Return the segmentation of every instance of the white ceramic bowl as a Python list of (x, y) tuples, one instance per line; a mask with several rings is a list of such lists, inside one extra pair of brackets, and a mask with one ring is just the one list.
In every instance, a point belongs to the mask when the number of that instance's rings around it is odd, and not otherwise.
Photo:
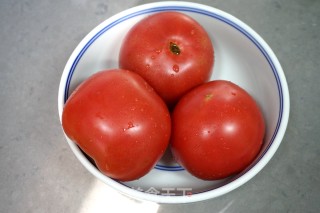
[(97, 178), (122, 193), (137, 199), (147, 200), (162, 203), (184, 203), (204, 200), (216, 197), (226, 193), (240, 186), (252, 178), (265, 166), (275, 153), (285, 133), (289, 116), (289, 95), (286, 80), (280, 64), (272, 50), (258, 34), (243, 22), (233, 16), (214, 8), (200, 4), (184, 2), (160, 2), (143, 5), (126, 10), (109, 18), (91, 31), (78, 45), (68, 60), (61, 78), (58, 101), (59, 116), (61, 117), (65, 101), (78, 84), (95, 72), (105, 69), (118, 67), (118, 55), (121, 43), (127, 32), (133, 25), (144, 17), (153, 13), (170, 10), (185, 13), (197, 20), (208, 32), (212, 40), (215, 50), (215, 62), (213, 74), (211, 79), (224, 79), (232, 81), (247, 90), (256, 100), (262, 109), (266, 124), (266, 133), (263, 147), (259, 155), (250, 166), (238, 175), (219, 181), (203, 181), (192, 176), (173, 161), (170, 155), (165, 155), (150, 173), (138, 180), (129, 182), (119, 182), (105, 176), (89, 161), (74, 142), (66, 138), (73, 152), (82, 164)]

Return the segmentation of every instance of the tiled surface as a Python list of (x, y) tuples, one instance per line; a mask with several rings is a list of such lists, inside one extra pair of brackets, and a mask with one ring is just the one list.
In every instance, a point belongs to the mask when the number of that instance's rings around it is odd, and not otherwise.
[(278, 57), (284, 69), (288, 81), (291, 98), (291, 114), (286, 136), (274, 157), (262, 171), (250, 181), (238, 189), (221, 197), (203, 202), (180, 205), (169, 205), (140, 202), (120, 195), (97, 180), (78, 162), (65, 141), (60, 125), (57, 112), (57, 96), (59, 80), (66, 61), (77, 43), (94, 27), (102, 21), (114, 14), (130, 7), (151, 1), (128, 0), (124, 1), (101, 0), (97, 1), (81, 0), (58, 1), (14, 0), (0, 0), (0, 9), (0, 120), (0, 212), (142, 212), (245, 212), (320, 212), (320, 143), (319, 98), (320, 92), (318, 84), (320, 77), (320, 1), (312, 0), (286, 0), (282, 1), (266, 0), (253, 0), (197, 1), (226, 11), (241, 19), (253, 28), (267, 41)]

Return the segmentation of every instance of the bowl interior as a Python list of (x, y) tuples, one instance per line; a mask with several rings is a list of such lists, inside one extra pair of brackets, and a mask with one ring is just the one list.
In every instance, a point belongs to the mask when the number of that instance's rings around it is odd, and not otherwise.
[[(153, 7), (142, 7), (122, 13), (102, 23), (96, 28), (80, 43), (67, 63), (61, 83), (59, 94), (60, 104), (59, 108), (60, 116), (64, 103), (76, 86), (92, 74), (101, 70), (118, 67), (118, 55), (123, 38), (133, 25), (146, 16), (156, 12), (167, 10), (173, 10), (185, 13), (195, 19), (206, 29), (212, 40), (215, 51), (215, 64), (211, 80), (220, 79), (230, 80), (243, 88), (253, 96), (261, 108), (266, 122), (266, 133), (263, 147), (258, 157), (245, 171), (233, 177), (218, 181), (205, 181), (195, 178), (174, 162), (168, 151), (150, 173), (138, 180), (129, 182), (117, 182), (104, 176), (94, 168), (90, 168), (96, 176), (108, 183), (121, 185), (122, 189), (127, 188), (134, 191), (161, 196), (171, 195), (175, 196), (188, 195), (193, 195), (214, 190), (222, 187), (250, 172), (265, 155), (273, 144), (279, 128), (283, 111), (283, 101), (281, 80), (269, 50), (259, 36), (243, 23), (231, 16), (218, 10), (212, 8), (190, 5), (169, 5), (164, 6), (160, 4)], [(73, 151), (87, 168), (94, 166), (84, 157), (79, 149), (68, 138), (68, 143), (73, 147)]]

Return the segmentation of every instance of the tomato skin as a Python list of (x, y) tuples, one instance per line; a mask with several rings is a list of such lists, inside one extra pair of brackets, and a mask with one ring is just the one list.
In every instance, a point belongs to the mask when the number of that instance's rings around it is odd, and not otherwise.
[(62, 116), (62, 126), (67, 136), (71, 139), (89, 156), (94, 160), (99, 170), (109, 177), (123, 181), (127, 181), (137, 179), (149, 172), (165, 151), (169, 141), (171, 128), (170, 114), (165, 104), (147, 82), (138, 75), (130, 71), (116, 69), (98, 72), (84, 81), (71, 95), (65, 105)]
[[(169, 106), (173, 106), (183, 94), (192, 88), (205, 82), (210, 78), (212, 71), (214, 59), (214, 51), (210, 37), (202, 26), (190, 17), (182, 13), (176, 12), (161, 12), (149, 16), (134, 25), (127, 34), (122, 44), (119, 57), (119, 64), (120, 68), (131, 70), (142, 76), (157, 92), (165, 101)], [(179, 48), (180, 53), (172, 52), (175, 47)]]
[(203, 84), (194, 89), (181, 98), (174, 110), (172, 116), (172, 136), (171, 141), (172, 151), (177, 161), (193, 175), (201, 179), (208, 180), (215, 180), (222, 179), (239, 172), (246, 168), (255, 158), (259, 152), (261, 148), (265, 131), (265, 126), (263, 116), (258, 106), (253, 98), (244, 90), (238, 86), (228, 81), (218, 80)]

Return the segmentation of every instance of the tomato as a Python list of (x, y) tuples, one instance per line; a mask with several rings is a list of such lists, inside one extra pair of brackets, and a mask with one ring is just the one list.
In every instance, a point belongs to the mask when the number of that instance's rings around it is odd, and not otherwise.
[(211, 40), (204, 28), (200, 24), (190, 17), (182, 13), (176, 12), (161, 12), (146, 17), (133, 26), (127, 34), (121, 46), (119, 58), (119, 66), (124, 69), (128, 69), (137, 73), (143, 77), (157, 92), (169, 106), (173, 106), (182, 95), (189, 90), (194, 87), (209, 80), (212, 72), (213, 64), (214, 52)]
[(217, 80), (199, 86), (183, 96), (174, 109), (172, 117), (172, 152), (178, 162), (196, 177), (207, 180), (215, 180), (225, 178), (241, 171), (247, 167), (255, 158), (259, 152), (263, 142), (265, 127), (263, 116), (255, 100), (243, 89), (229, 81)]
[(71, 139), (89, 156), (94, 160), (99, 170), (109, 177), (123, 181), (138, 179), (150, 171), (163, 154), (169, 142), (171, 127), (170, 115), (166, 105), (163, 101), (143, 78), (137, 74), (126, 70), (105, 70), (97, 73), (85, 80), (71, 95), (67, 101), (63, 110), (62, 121), (63, 128), (67, 136)]

